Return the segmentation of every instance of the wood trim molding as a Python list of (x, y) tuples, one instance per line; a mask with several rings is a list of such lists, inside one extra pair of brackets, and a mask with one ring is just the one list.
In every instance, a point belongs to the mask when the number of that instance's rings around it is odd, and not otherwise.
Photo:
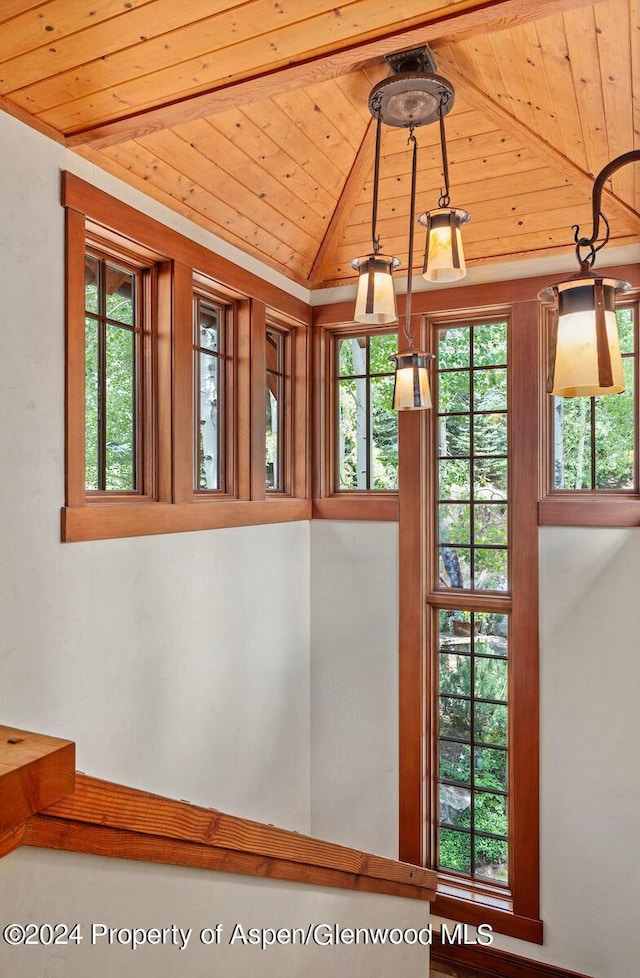
[(471, 969), (478, 978), (539, 978), (590, 978), (590, 977), (549, 964), (518, 956), (495, 948), (453, 944), (442, 945), (441, 934), (436, 932), (433, 936), (431, 947), (431, 961), (440, 965)]
[(0, 858), (21, 844), (26, 821), (34, 814), (73, 792), (75, 784), (75, 746), (73, 742), (0, 725)]
[(380, 496), (375, 493), (368, 494), (356, 493), (345, 493), (312, 500), (312, 519), (397, 522), (398, 518), (398, 499), (397, 494)]
[(128, 238), (186, 265), (218, 282), (250, 297), (258, 299), (305, 325), (311, 323), (311, 309), (306, 303), (229, 260), (215, 254), (209, 249), (84, 181), (69, 171), (62, 171), (62, 205), (85, 215), (99, 224), (120, 232)]
[(605, 498), (592, 496), (586, 497), (550, 495), (538, 502), (538, 525), (543, 526), (595, 526), (620, 528), (640, 526), (640, 497), (622, 497)]
[(23, 840), (25, 845), (187, 866), (388, 894), (429, 901), (435, 894), (435, 874), (430, 871), (267, 825), (78, 774), (75, 793), (28, 821)]
[(81, 507), (62, 508), (62, 541), (69, 542), (191, 531), (307, 520), (311, 519), (311, 501), (306, 499), (272, 498), (265, 500), (221, 500), (171, 504), (158, 502), (93, 505)]

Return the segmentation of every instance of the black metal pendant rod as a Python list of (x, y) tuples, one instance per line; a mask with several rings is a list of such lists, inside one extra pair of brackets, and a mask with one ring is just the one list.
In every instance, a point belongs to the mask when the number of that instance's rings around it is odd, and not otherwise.
[[(601, 209), (602, 195), (605, 182), (619, 169), (632, 162), (640, 162), (640, 150), (634, 150), (619, 156), (605, 165), (595, 179), (592, 191), (592, 233), (590, 237), (580, 237), (579, 225), (574, 225), (577, 258), (581, 265), (593, 265), (596, 253), (607, 243), (609, 236), (609, 225)], [(607, 227), (605, 238), (601, 245), (594, 247), (598, 239), (601, 218)], [(589, 248), (589, 254), (584, 262), (580, 256), (580, 248)]]
[(438, 110), (442, 160), (445, 188), (444, 193), (441, 193), (438, 204), (439, 207), (448, 207), (450, 203), (448, 159), (444, 119), (444, 101), (441, 99)]
[(372, 214), (372, 248), (374, 253), (377, 254), (380, 248), (380, 242), (377, 230), (378, 194), (381, 145), (381, 134), (382, 122), (380, 108), (377, 112), (376, 137), (374, 171), (373, 199)]
[(404, 333), (409, 350), (413, 350), (414, 335), (411, 329), (412, 294), (413, 264), (414, 236), (416, 192), (417, 172), (417, 152), (418, 146), (413, 127), (411, 127), (408, 142), (413, 143), (412, 158), (411, 191), (410, 196), (410, 215), (408, 257), (408, 268), (406, 302), (406, 311), (404, 329)]

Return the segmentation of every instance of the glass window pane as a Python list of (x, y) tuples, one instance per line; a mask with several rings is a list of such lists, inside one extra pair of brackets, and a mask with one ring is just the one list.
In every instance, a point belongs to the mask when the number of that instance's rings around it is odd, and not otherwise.
[(283, 359), (284, 335), (278, 330), (268, 327), (266, 328), (266, 370), (271, 372), (280, 373), (284, 371)]
[(98, 354), (98, 326), (97, 321), (90, 317), (86, 317), (85, 322), (85, 484), (87, 490), (97, 490), (99, 486), (98, 461), (99, 428), (98, 421), (98, 410), (99, 398), (98, 391), (99, 377)]
[(629, 307), (618, 310), (616, 316), (618, 328), (621, 352), (626, 354), (635, 352), (635, 343), (634, 316), (632, 307)]
[(507, 545), (507, 504), (490, 504), (474, 505), (474, 543), (486, 545)]
[(130, 325), (135, 325), (135, 276), (126, 270), (105, 262), (104, 267), (106, 310), (107, 317), (122, 323)]
[(339, 471), (339, 489), (367, 489), (367, 440), (366, 379), (356, 380), (341, 380), (338, 385), (339, 401), (338, 453)]
[(508, 884), (508, 840), (497, 840), (476, 836), (474, 856), (476, 876), (499, 883)]
[(470, 456), (470, 421), (469, 416), (459, 415), (445, 415), (438, 418), (438, 434), (439, 456), (445, 457)]
[(281, 489), (280, 452), (279, 384), (279, 378), (275, 375), (268, 374), (265, 392), (266, 449), (266, 489)]
[(478, 832), (487, 832), (497, 835), (508, 836), (507, 811), (507, 796), (477, 790), (474, 794), (474, 813), (475, 827)]
[(99, 270), (100, 264), (97, 258), (87, 255), (85, 258), (85, 310), (88, 312), (99, 313)]
[(595, 429), (596, 451), (595, 465), (596, 479), (595, 489), (634, 490), (634, 367), (633, 358), (626, 357), (622, 360), (626, 386), (623, 393), (595, 398)]
[(394, 333), (378, 335), (370, 335), (369, 340), (369, 355), (370, 359), (369, 370), (371, 374), (377, 374), (382, 373), (393, 374), (394, 370), (394, 365), (390, 358), (398, 349), (398, 338), (395, 332)]
[(220, 424), (221, 400), (220, 372), (218, 357), (204, 352), (196, 353), (199, 373), (198, 412), (198, 455), (197, 488), (201, 489), (216, 490), (220, 488), (220, 446), (221, 428)]
[(508, 689), (507, 660), (500, 658), (482, 658), (476, 654), (474, 673), (474, 693), (477, 698), (496, 700), (506, 702)]
[(498, 500), (507, 498), (507, 459), (491, 459), (483, 458), (475, 461), (474, 466), (474, 495), (479, 500)]
[(340, 339), (338, 344), (339, 376), (365, 375), (367, 364), (367, 337), (364, 336)]
[(464, 544), (470, 544), (470, 506), (462, 504), (439, 504), (439, 527), (440, 539), (443, 543)]
[(493, 412), (489, 414), (477, 414), (473, 416), (473, 443), (475, 456), (490, 455), (507, 455), (507, 413)]
[(470, 701), (441, 696), (439, 703), (439, 736), (448, 737), (470, 742), (471, 738), (471, 706)]
[(554, 485), (556, 489), (591, 489), (591, 402), (589, 398), (578, 397), (576, 398), (554, 398), (553, 416), (554, 420)]
[(203, 349), (215, 352), (219, 352), (220, 346), (221, 310), (217, 307), (213, 306), (199, 300), (199, 321), (196, 325), (196, 330), (195, 345)]
[(507, 706), (481, 703), (476, 703), (474, 713), (474, 735), (477, 742), (507, 747)]
[(507, 573), (508, 569), (508, 557), (506, 549), (494, 550), (474, 548), (474, 588), (478, 590), (506, 590), (508, 585)]
[(471, 790), (467, 788), (445, 784), (440, 784), (438, 789), (439, 801), (439, 817), (441, 823), (467, 828), (471, 826)]
[(439, 832), (439, 868), (452, 870), (468, 874), (471, 870), (471, 837), (468, 833), (442, 828)]
[(438, 330), (438, 361), (439, 369), (456, 368), (464, 368), (470, 366), (470, 331), (468, 327), (446, 327)]
[(439, 550), (439, 587), (470, 588), (471, 584), (471, 552), (469, 548), (441, 546)]
[(484, 787), (506, 791), (508, 787), (507, 778), (507, 751), (482, 747), (474, 747), (474, 751), (475, 783), (478, 787)]
[(491, 323), (474, 326), (472, 331), (473, 339), (473, 361), (475, 366), (485, 366), (502, 365), (507, 363), (507, 323)]
[(465, 412), (469, 410), (470, 386), (470, 374), (467, 370), (449, 373), (439, 373), (438, 378), (438, 413)]
[[(398, 427), (397, 414), (392, 407), (394, 376), (372, 378), (370, 382), (371, 436), (371, 488), (378, 489), (393, 490), (397, 489), (398, 455)], [(387, 337), (376, 337), (377, 341)], [(395, 346), (395, 335), (392, 339)]]
[(441, 460), (438, 465), (439, 481), (439, 498), (443, 500), (465, 500), (470, 498), (470, 462), (456, 459), (448, 460)]
[(136, 488), (135, 467), (135, 428), (136, 372), (135, 353), (136, 335), (132, 332), (113, 325), (106, 325), (106, 432), (105, 449), (107, 490), (132, 490)]
[(474, 389), (473, 400), (473, 411), (501, 411), (507, 409), (507, 369), (475, 370), (473, 374)]
[(469, 745), (441, 740), (439, 747), (439, 775), (441, 779), (463, 783), (469, 785), (471, 778), (471, 749)]
[(476, 654), (487, 655), (507, 656), (508, 641), (507, 637), (508, 621), (507, 616), (491, 613), (476, 613), (474, 617), (478, 633), (474, 646)]
[(440, 652), (439, 659), (439, 694), (451, 694), (471, 696), (471, 656), (448, 652)]

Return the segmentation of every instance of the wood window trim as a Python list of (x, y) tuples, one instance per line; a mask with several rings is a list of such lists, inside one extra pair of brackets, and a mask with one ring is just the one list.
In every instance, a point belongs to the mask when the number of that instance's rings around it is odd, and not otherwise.
[[(65, 503), (61, 516), (61, 540), (69, 542), (303, 520), (311, 518), (307, 421), (309, 392), (308, 339), (310, 308), (298, 300), (88, 184), (69, 173), (62, 172), (62, 196), (66, 226)], [(153, 441), (153, 495), (110, 494), (92, 498), (85, 488), (84, 257), (88, 237), (117, 252), (156, 265), (157, 273), (156, 344), (151, 367), (156, 390)], [(235, 366), (229, 393), (235, 408), (235, 430), (229, 437), (233, 491), (213, 496), (195, 492), (193, 474), (193, 293), (203, 285), (230, 295), (237, 308)], [(291, 493), (265, 496), (264, 417), (264, 328), (267, 301), (295, 337), (292, 365), (294, 386), (292, 436)]]
[(336, 336), (389, 332), (396, 328), (363, 327), (353, 322), (341, 322), (323, 327), (314, 326), (312, 332), (312, 359), (314, 400), (313, 405), (313, 458), (312, 519), (318, 519), (393, 522), (398, 520), (398, 492), (383, 490), (336, 490), (336, 462), (335, 439), (336, 413), (335, 397), (336, 389), (335, 365), (333, 361), (333, 348)]
[[(510, 795), (512, 802), (510, 833), (512, 876), (510, 893), (486, 885), (471, 885), (440, 872), (433, 914), (471, 924), (488, 923), (497, 931), (535, 943), (542, 943), (542, 923), (539, 918), (539, 764), (538, 591), (537, 576), (538, 554), (537, 506), (538, 500), (538, 424), (539, 376), (530, 366), (539, 360), (538, 300), (518, 301), (511, 305), (510, 354), (510, 444), (518, 443), (518, 464), (511, 467), (511, 522), (520, 526), (518, 545), (511, 548), (511, 594), (523, 596), (512, 603), (510, 632), (514, 669), (511, 685), (511, 755)], [(428, 821), (426, 784), (429, 773), (429, 712), (426, 701), (431, 687), (427, 654), (428, 628), (426, 603), (435, 596), (438, 604), (460, 601), (458, 594), (429, 593), (430, 577), (427, 554), (434, 548), (427, 473), (432, 472), (433, 443), (427, 436), (428, 417), (421, 412), (400, 415), (399, 580), (399, 687), (400, 717), (399, 740), (399, 781), (400, 859), (425, 866), (428, 858)], [(473, 594), (464, 598), (465, 607), (473, 605)], [(459, 321), (470, 310), (455, 313)]]
[[(541, 310), (540, 322), (542, 355), (541, 360), (541, 408), (542, 458), (540, 496), (538, 507), (538, 521), (540, 526), (586, 526), (620, 528), (640, 526), (640, 493), (610, 490), (554, 490), (553, 485), (553, 421), (552, 416), (553, 398), (546, 393), (546, 376), (549, 356), (547, 339), (552, 306), (548, 305)], [(618, 270), (617, 277), (628, 280), (632, 285), (632, 291), (621, 296), (619, 306), (636, 305), (636, 330), (640, 329), (638, 308), (640, 304), (640, 265), (633, 265)], [(640, 398), (640, 349), (636, 350), (636, 373), (637, 395)], [(640, 436), (640, 424), (638, 420), (638, 407), (636, 403), (636, 445)], [(636, 344), (640, 343), (640, 337), (636, 334)]]

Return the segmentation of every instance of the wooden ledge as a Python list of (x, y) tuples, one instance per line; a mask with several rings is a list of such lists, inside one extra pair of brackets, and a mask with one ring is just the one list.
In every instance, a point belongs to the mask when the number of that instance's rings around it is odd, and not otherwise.
[(31, 816), (73, 792), (75, 783), (75, 746), (72, 742), (0, 725), (0, 858), (21, 844), (25, 824)]
[(435, 897), (436, 875), (432, 871), (323, 841), (286, 830), (78, 774), (75, 793), (29, 820), (22, 843), (47, 848), (186, 866), (386, 894), (429, 901)]

